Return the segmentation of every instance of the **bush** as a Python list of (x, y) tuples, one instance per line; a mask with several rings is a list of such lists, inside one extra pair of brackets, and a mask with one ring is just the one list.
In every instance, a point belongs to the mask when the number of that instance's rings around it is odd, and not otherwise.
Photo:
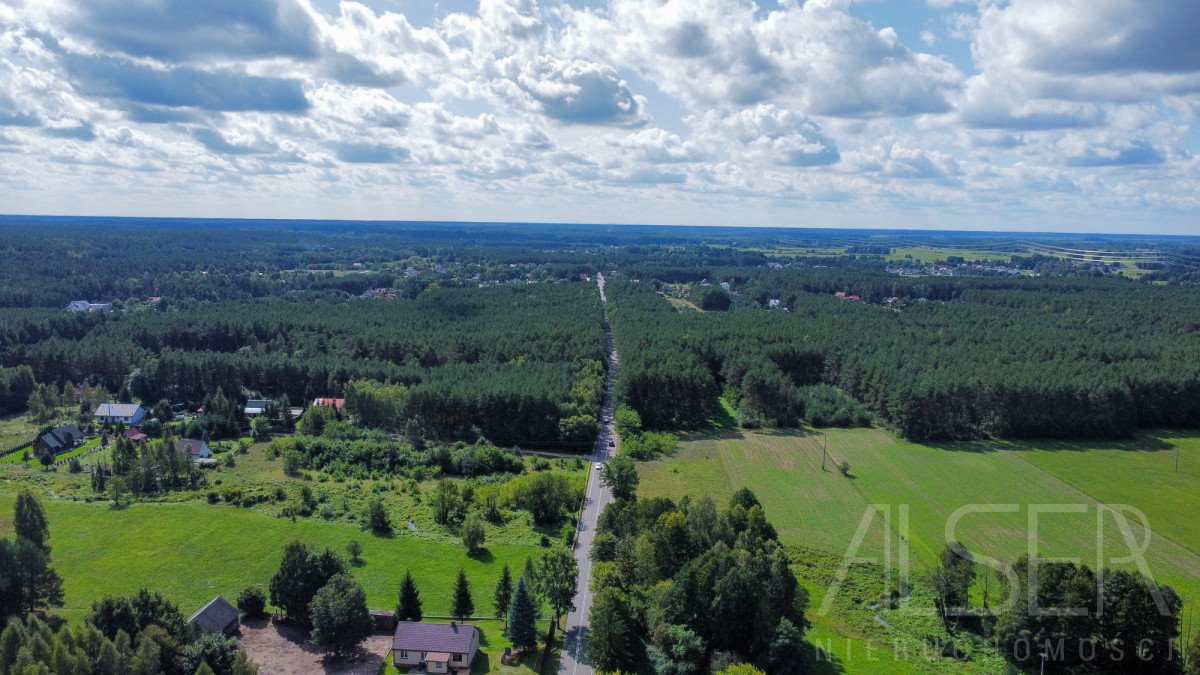
[(220, 500), (220, 495), (215, 491), (209, 490), (206, 496), (208, 504), (217, 504)]
[(821, 384), (799, 389), (799, 397), (803, 404), (804, 416), (812, 425), (820, 427), (862, 427), (871, 425), (871, 415), (863, 405), (838, 388), (827, 384)]
[(266, 601), (266, 597), (264, 593), (261, 589), (252, 586), (246, 588), (241, 591), (237, 599), (237, 606), (242, 615), (248, 618), (259, 618), (265, 615)]
[(390, 518), (381, 499), (375, 498), (370, 503), (368, 507), (368, 515), (367, 522), (370, 529), (377, 534), (385, 534), (392, 531), (392, 527)]
[(668, 454), (674, 451), (678, 444), (678, 438), (673, 434), (665, 432), (647, 432), (631, 436), (622, 440), (622, 451), (634, 459), (643, 460), (653, 459), (658, 456)]

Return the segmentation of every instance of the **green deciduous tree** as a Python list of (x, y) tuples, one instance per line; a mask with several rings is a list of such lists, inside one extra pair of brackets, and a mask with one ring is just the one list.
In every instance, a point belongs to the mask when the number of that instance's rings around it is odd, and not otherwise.
[(386, 534), (392, 531), (391, 521), (381, 497), (376, 497), (371, 500), (368, 506), (367, 521), (371, 530), (377, 534)]
[(185, 645), (181, 648), (175, 660), (178, 668), (182, 673), (198, 672), (200, 668), (206, 667), (215, 675), (231, 675), (238, 656), (241, 652), (237, 638), (227, 637), (220, 633), (208, 633)]
[(639, 478), (636, 467), (632, 459), (625, 455), (621, 455), (610, 460), (605, 464), (602, 473), (603, 480), (612, 490), (614, 498), (628, 500), (635, 499)]
[(433, 507), (435, 521), (443, 525), (449, 524), (456, 518), (462, 503), (457, 484), (452, 481), (443, 479), (437, 482), (431, 499), (431, 503)]
[(283, 610), (286, 615), (305, 625), (309, 624), (309, 606), (317, 591), (324, 586), (333, 576), (345, 572), (345, 566), (341, 559), (329, 549), (319, 552), (298, 541), (294, 541), (285, 547), (279, 568), (270, 581), (269, 591), (271, 604)]
[(627, 598), (621, 590), (611, 587), (605, 587), (596, 594), (589, 616), (589, 626), (585, 647), (588, 662), (600, 672), (635, 671), (640, 655), (635, 646), (640, 644), (640, 626)]
[(969, 551), (957, 541), (945, 546), (931, 575), (931, 584), (937, 596), (937, 607), (944, 621), (949, 622), (952, 617), (961, 616), (969, 608), (969, 592), (976, 573), (974, 561)]
[(466, 517), (461, 527), (461, 537), (465, 547), (467, 547), (469, 554), (474, 555), (481, 551), (485, 542), (485, 530), (482, 520), (473, 512)]
[(239, 594), (237, 600), (237, 606), (239, 610), (244, 617), (253, 619), (260, 618), (265, 614), (266, 602), (266, 596), (260, 588), (254, 586), (250, 586), (242, 590)]
[(640, 416), (636, 410), (626, 406), (621, 406), (616, 411), (613, 419), (615, 428), (617, 432), (623, 439), (642, 432), (642, 421)]
[(573, 600), (576, 593), (578, 570), (575, 558), (565, 547), (556, 546), (545, 553), (537, 563), (540, 588), (553, 613), (549, 640), (553, 639), (554, 631), (561, 616), (574, 608)]
[(311, 641), (331, 650), (335, 656), (344, 656), (352, 652), (371, 632), (373, 624), (366, 602), (365, 591), (347, 573), (334, 574), (315, 595), (310, 603), (309, 612), (312, 624)]
[(652, 636), (651, 643), (647, 648), (647, 655), (657, 675), (695, 675), (701, 671), (706, 653), (705, 643), (702, 638), (686, 626), (667, 624), (661, 624), (655, 630)]

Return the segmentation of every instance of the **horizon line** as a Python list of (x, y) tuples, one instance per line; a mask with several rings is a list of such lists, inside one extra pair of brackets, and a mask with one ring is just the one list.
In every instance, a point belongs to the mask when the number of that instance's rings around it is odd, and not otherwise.
[(860, 226), (743, 225), (679, 223), (647, 223), (543, 220), (539, 221), (405, 219), (247, 217), (236, 216), (139, 216), (103, 214), (95, 215), (39, 214), (0, 213), (0, 222), (10, 219), (92, 220), (113, 219), (135, 221), (172, 221), (195, 222), (211, 221), (230, 222), (285, 223), (389, 224), (468, 225), (493, 226), (550, 226), (557, 225), (588, 228), (662, 228), (728, 230), (747, 230), (900, 233), (930, 234), (947, 233), (1001, 236), (1082, 236), (1105, 237), (1143, 237), (1161, 239), (1200, 240), (1200, 233), (1192, 235), (1163, 232), (1119, 232), (1052, 230), (955, 229), (948, 227), (916, 227), (896, 228)]

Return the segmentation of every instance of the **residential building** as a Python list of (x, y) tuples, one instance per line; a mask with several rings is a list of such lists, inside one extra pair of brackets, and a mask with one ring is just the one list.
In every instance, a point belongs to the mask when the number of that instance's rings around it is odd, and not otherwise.
[(113, 425), (120, 423), (130, 426), (140, 424), (145, 417), (145, 410), (137, 403), (114, 403), (110, 402), (100, 404), (94, 414), (97, 423), (103, 425)]
[(52, 457), (70, 450), (78, 446), (83, 440), (84, 436), (83, 432), (73, 425), (63, 425), (52, 429), (35, 440), (32, 447), (35, 456), (48, 455)]
[(311, 404), (313, 407), (326, 406), (334, 406), (339, 413), (343, 411), (344, 407), (344, 398), (319, 398), (314, 399)]
[(245, 403), (244, 412), (248, 417), (264, 415), (271, 402), (268, 400), (249, 400)]
[(193, 460), (208, 459), (212, 457), (212, 451), (206, 442), (202, 440), (190, 439), (180, 439), (176, 441), (177, 449), (190, 455)]
[(451, 673), (462, 675), (469, 673), (480, 643), (480, 634), (476, 627), (453, 622), (446, 624), (403, 621), (397, 623), (392, 644), (394, 664), (399, 667), (423, 667), (427, 673)]

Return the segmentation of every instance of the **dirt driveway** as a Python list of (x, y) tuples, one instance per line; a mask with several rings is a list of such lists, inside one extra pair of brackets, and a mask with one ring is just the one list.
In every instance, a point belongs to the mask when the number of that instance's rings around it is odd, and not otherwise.
[(371, 635), (362, 645), (359, 654), (349, 659), (334, 661), (325, 657), (325, 650), (309, 643), (307, 631), (291, 623), (264, 619), (242, 622), (241, 627), (241, 645), (249, 657), (258, 664), (260, 675), (307, 675), (313, 673), (322, 673), (342, 675), (377, 675), (390, 648), (392, 635)]

